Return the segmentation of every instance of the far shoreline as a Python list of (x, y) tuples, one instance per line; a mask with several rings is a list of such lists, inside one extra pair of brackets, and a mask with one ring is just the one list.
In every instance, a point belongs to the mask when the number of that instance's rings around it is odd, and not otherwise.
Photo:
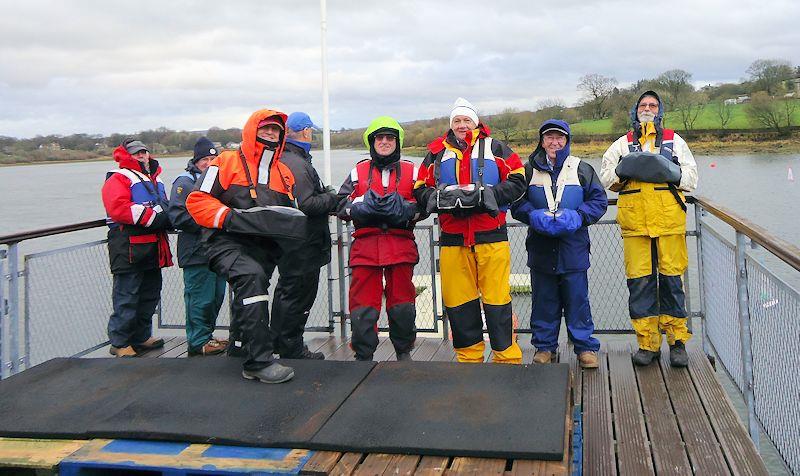
[[(735, 154), (800, 154), (800, 139), (793, 138), (758, 141), (747, 140), (743, 141), (728, 141), (697, 139), (687, 140), (691, 151), (696, 156)], [(596, 141), (588, 142), (576, 142), (571, 144), (571, 154), (580, 158), (600, 158), (612, 142)], [(93, 162), (113, 162), (112, 157), (90, 157), (83, 159), (46, 160), (0, 163), (0, 167)], [(407, 147), (403, 149), (403, 156), (422, 158), (428, 150), (423, 147)], [(534, 144), (520, 146), (516, 145), (511, 148), (522, 157), (527, 157), (535, 148)], [(156, 156), (155, 159), (178, 159), (191, 157), (191, 151), (185, 153)], [(360, 150), (347, 147), (336, 147), (331, 150)], [(316, 149), (311, 151), (321, 155), (322, 149)]]

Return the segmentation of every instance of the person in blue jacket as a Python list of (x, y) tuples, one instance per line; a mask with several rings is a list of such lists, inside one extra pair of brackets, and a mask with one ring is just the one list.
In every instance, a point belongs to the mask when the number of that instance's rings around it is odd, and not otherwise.
[(605, 214), (608, 204), (605, 190), (591, 165), (570, 154), (570, 127), (565, 121), (551, 119), (544, 122), (539, 129), (539, 143), (525, 165), (527, 193), (512, 205), (512, 216), (529, 226), (526, 245), (531, 276), (533, 306), (531, 315), (532, 343), (537, 349), (534, 358), (535, 363), (550, 363), (557, 349), (561, 315), (564, 314), (569, 337), (582, 368), (597, 368), (599, 364), (597, 355), (600, 345), (598, 340), (592, 336), (594, 329), (588, 296), (588, 276), (590, 243), (588, 226), (596, 222)]
[(189, 356), (215, 355), (226, 351), (228, 340), (214, 338), (213, 334), (217, 318), (225, 297), (226, 280), (209, 269), (207, 253), (201, 238), (201, 228), (187, 211), (186, 204), (187, 197), (193, 190), (197, 181), (219, 152), (212, 142), (206, 137), (200, 137), (195, 144), (193, 156), (187, 165), (186, 171), (178, 176), (173, 183), (168, 211), (168, 215), (173, 225), (178, 231), (177, 253), (179, 267), (183, 268), (187, 342)]

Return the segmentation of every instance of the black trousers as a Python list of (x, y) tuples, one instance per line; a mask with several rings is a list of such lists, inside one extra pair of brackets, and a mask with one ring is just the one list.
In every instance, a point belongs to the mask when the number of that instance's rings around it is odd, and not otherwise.
[(217, 234), (209, 240), (209, 268), (226, 279), (233, 293), (229, 354), (236, 356), (245, 356), (243, 368), (247, 370), (257, 370), (271, 365), (275, 337), (270, 327), (268, 292), (270, 278), (276, 266), (280, 248), (269, 240), (233, 236), (228, 234)]
[(111, 345), (119, 348), (143, 343), (152, 336), (152, 318), (159, 300), (162, 286), (162, 277), (160, 267), (149, 270), (114, 274), (112, 296), (113, 312), (110, 317), (107, 330)]
[(279, 268), (280, 276), (274, 294), (272, 306), (272, 319), (271, 324), (272, 332), (276, 337), (275, 350), (283, 358), (297, 358), (303, 353), (303, 335), (310, 311), (316, 298), (319, 283), (320, 273), (320, 268), (301, 274), (295, 275), (283, 272), (283, 266)]

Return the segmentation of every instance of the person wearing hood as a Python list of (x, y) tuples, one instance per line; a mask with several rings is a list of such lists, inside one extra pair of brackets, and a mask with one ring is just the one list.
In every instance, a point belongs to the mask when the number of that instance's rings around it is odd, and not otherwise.
[(424, 218), (417, 206), (412, 192), (418, 171), (413, 162), (400, 158), (405, 131), (395, 119), (384, 115), (372, 121), (363, 134), (364, 145), (369, 149), (370, 158), (358, 162), (342, 185), (338, 194), (340, 199), (339, 218), (353, 222), (355, 229), (349, 259), (350, 272), (349, 307), (352, 334), (351, 345), (357, 360), (371, 361), (378, 344), (377, 326), (384, 294), (389, 326), (389, 333), (398, 361), (410, 360), (416, 336), (415, 286), (412, 281), (414, 265), (420, 260), (413, 231), (415, 222)]
[(619, 193), (617, 218), (623, 239), (624, 256), (629, 296), (629, 311), (633, 327), (636, 333), (639, 349), (633, 357), (633, 362), (638, 365), (648, 365), (659, 357), (661, 345), (661, 331), (665, 331), (670, 349), (670, 362), (672, 366), (685, 367), (689, 364), (684, 345), (692, 335), (688, 331), (684, 289), (681, 277), (688, 265), (688, 253), (685, 236), (686, 230), (686, 202), (683, 193), (696, 189), (698, 178), (696, 162), (684, 139), (672, 130), (663, 128), (664, 106), (657, 93), (647, 90), (638, 98), (631, 111), (632, 129), (612, 144), (603, 156), (600, 177), (604, 186)]
[(306, 216), (294, 207), (296, 203), (293, 193), (294, 177), (281, 159), (285, 144), (286, 114), (265, 108), (253, 113), (245, 124), (239, 149), (222, 152), (199, 178), (195, 187), (186, 200), (186, 206), (193, 219), (204, 228), (202, 235), (208, 249), (209, 269), (225, 277), (233, 292), (229, 355), (244, 357), (242, 375), (246, 379), (270, 383), (283, 383), (293, 378), (294, 370), (273, 360), (275, 336), (270, 327), (268, 293), (269, 281), (280, 258), (286, 252), (291, 252), (305, 234)]
[(183, 269), (187, 343), (189, 356), (220, 354), (225, 351), (228, 341), (223, 339), (216, 339), (213, 335), (217, 317), (225, 296), (226, 283), (224, 278), (209, 269), (206, 251), (200, 236), (201, 228), (194, 220), (186, 209), (186, 199), (195, 186), (199, 178), (219, 152), (212, 142), (206, 137), (201, 137), (195, 142), (193, 157), (188, 163), (185, 171), (176, 178), (172, 185), (168, 214), (173, 226), (178, 230), (177, 248), (178, 266)]
[(300, 209), (308, 218), (308, 234), (302, 245), (303, 252), (284, 256), (278, 265), (279, 275), (272, 305), (272, 320), (274, 324), (280, 323), (280, 329), (272, 327), (277, 339), (275, 349), (282, 358), (324, 360), (324, 353), (310, 351), (303, 341), (303, 336), (308, 317), (317, 295), (321, 267), (331, 262), (331, 242), (328, 215), (337, 209), (339, 198), (330, 186), (324, 186), (313, 166), (310, 152), (313, 130), (317, 128), (305, 112), (294, 112), (288, 116), (286, 145), (281, 160), (291, 171), (295, 180), (293, 191)]
[(486, 321), (494, 362), (521, 364), (521, 351), (513, 336), (513, 319), (510, 290), (510, 251), (505, 216), (510, 204), (525, 193), (524, 169), (518, 155), (504, 143), (491, 137), (489, 128), (479, 121), (475, 107), (463, 98), (457, 98), (450, 115), (450, 130), (430, 143), (415, 188), (416, 201), (425, 205), (428, 212), (438, 211), (441, 229), (440, 246), (440, 266), (444, 306), (452, 330), (454, 347), (459, 362), (479, 363), (484, 361), (483, 315)]
[(137, 353), (164, 346), (163, 339), (152, 336), (152, 318), (159, 300), (162, 286), (161, 268), (173, 265), (166, 230), (172, 228), (166, 210), (168, 203), (164, 185), (160, 178), (162, 169), (156, 160), (152, 158), (146, 145), (139, 140), (127, 139), (112, 152), (119, 168), (108, 172), (102, 190), (102, 199), (107, 214), (109, 259), (113, 280), (112, 302), (113, 310), (108, 323), (108, 334), (111, 345), (109, 352), (117, 357), (135, 357)]
[(582, 368), (597, 368), (599, 364), (597, 354), (601, 343), (592, 336), (594, 328), (589, 301), (588, 276), (590, 245), (588, 226), (597, 222), (606, 213), (608, 202), (604, 188), (591, 165), (570, 154), (570, 129), (567, 122), (551, 119), (544, 122), (539, 129), (539, 143), (525, 166), (525, 174), (528, 185), (527, 193), (512, 206), (512, 216), (529, 226), (526, 242), (528, 253), (528, 265), (531, 269), (532, 300), (533, 304), (531, 315), (532, 343), (536, 350), (533, 362), (543, 364), (550, 363), (556, 355), (561, 318), (563, 312), (569, 337)]

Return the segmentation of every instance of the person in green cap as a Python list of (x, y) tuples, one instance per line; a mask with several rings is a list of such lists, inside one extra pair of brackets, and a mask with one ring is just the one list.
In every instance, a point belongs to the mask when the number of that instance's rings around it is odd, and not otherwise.
[(364, 133), (364, 142), (371, 156), (357, 163), (339, 190), (339, 218), (353, 222), (355, 229), (349, 260), (351, 274), (349, 294), (349, 308), (352, 334), (351, 345), (357, 360), (371, 361), (378, 344), (377, 326), (384, 294), (385, 296), (390, 338), (399, 361), (409, 360), (416, 336), (415, 286), (412, 281), (413, 269), (419, 258), (413, 231), (414, 224), (425, 217), (412, 196), (418, 169), (413, 162), (401, 158), (404, 131), (397, 121), (386, 115), (372, 121)]

